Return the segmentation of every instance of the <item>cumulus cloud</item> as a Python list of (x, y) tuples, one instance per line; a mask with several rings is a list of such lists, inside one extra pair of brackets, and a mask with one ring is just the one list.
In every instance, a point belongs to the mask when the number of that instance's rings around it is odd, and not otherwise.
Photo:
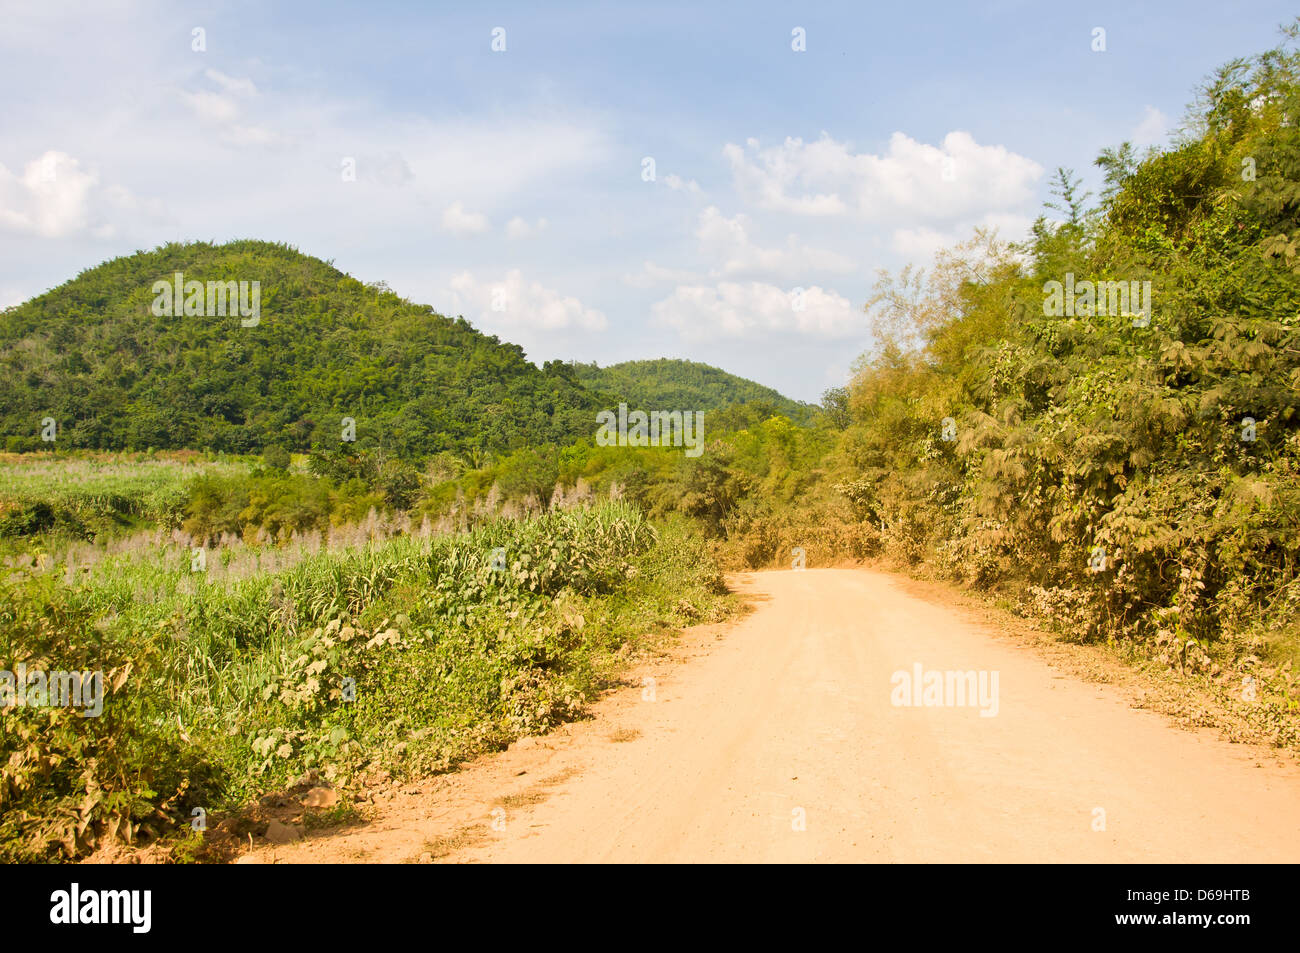
[(670, 190), (677, 191), (685, 191), (694, 194), (700, 194), (702, 190), (698, 183), (694, 179), (686, 180), (675, 174), (669, 174), (663, 177), (663, 181)]
[(540, 218), (534, 223), (530, 223), (524, 218), (516, 216), (507, 223), (505, 231), (506, 237), (512, 240), (520, 240), (536, 236), (546, 229), (549, 223), (546, 218)]
[(445, 230), (462, 237), (488, 232), (491, 224), (485, 214), (467, 211), (459, 200), (446, 207), (442, 214), (442, 226)]
[(89, 199), (98, 182), (97, 175), (82, 170), (79, 162), (67, 154), (56, 151), (47, 151), (41, 156), (27, 163), (21, 176), (14, 175), (0, 164), (0, 223), (13, 230), (49, 237), (63, 237), (87, 230), (89, 223)]
[(678, 286), (671, 295), (651, 306), (652, 319), (655, 323), (675, 328), (686, 338), (696, 340), (719, 337), (739, 338), (756, 332), (792, 332), (830, 338), (853, 336), (862, 332), (862, 317), (849, 301), (835, 292), (817, 287), (784, 290), (773, 285), (756, 282), (722, 282), (714, 286)]
[(979, 145), (969, 133), (954, 130), (937, 146), (921, 143), (900, 132), (893, 133), (886, 154), (854, 153), (848, 146), (825, 135), (814, 143), (788, 137), (782, 145), (764, 148), (755, 138), (748, 139), (744, 147), (728, 143), (723, 150), (739, 193), (762, 208), (810, 216), (853, 216), (878, 221), (909, 219), (951, 220), (981, 212), (1020, 207), (1034, 198), (1034, 183), (1044, 174), (1042, 166), (1001, 146)]
[(49, 238), (64, 238), (87, 234), (97, 237), (111, 237), (117, 232), (109, 217), (113, 211), (158, 217), (161, 213), (160, 203), (143, 201), (121, 185), (101, 186), (98, 174), (84, 169), (77, 159), (61, 151), (51, 150), (26, 163), (22, 175), (16, 175), (0, 164), (0, 227), (15, 232)]
[(835, 252), (806, 246), (794, 235), (788, 236), (784, 247), (762, 247), (751, 238), (752, 222), (743, 214), (728, 218), (714, 205), (701, 210), (694, 233), (699, 245), (699, 257), (711, 266), (706, 270), (695, 271), (661, 266), (647, 260), (640, 271), (624, 275), (622, 280), (631, 287), (646, 288), (659, 284), (689, 285), (712, 279), (749, 277), (795, 278), (819, 272), (848, 273), (858, 270), (859, 266), (853, 259)]
[(251, 79), (231, 76), (209, 68), (203, 74), (215, 89), (181, 90), (180, 99), (197, 119), (208, 125), (216, 127), (221, 138), (229, 144), (240, 146), (249, 145), (275, 145), (283, 140), (265, 124), (244, 121), (244, 108), (258, 97), (257, 87)]
[(851, 259), (836, 252), (809, 247), (803, 244), (793, 235), (788, 236), (785, 247), (769, 248), (760, 247), (750, 237), (750, 222), (744, 214), (727, 219), (716, 206), (710, 206), (701, 212), (696, 232), (702, 251), (720, 263), (711, 273), (711, 277), (735, 277), (743, 275), (795, 276), (812, 272), (829, 272), (846, 273), (856, 270), (857, 264)]
[(512, 269), (499, 281), (483, 281), (467, 271), (459, 273), (451, 279), (449, 289), (452, 305), (449, 312), (472, 316), (485, 327), (500, 330), (549, 330), (577, 329), (591, 331), (603, 331), (609, 322), (600, 310), (585, 307), (578, 299), (564, 295), (535, 281), (526, 281), (518, 269)]

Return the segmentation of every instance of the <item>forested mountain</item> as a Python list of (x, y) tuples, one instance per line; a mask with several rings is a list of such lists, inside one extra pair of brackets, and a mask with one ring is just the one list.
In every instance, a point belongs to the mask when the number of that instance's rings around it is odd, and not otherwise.
[(720, 410), (737, 403), (770, 405), (773, 410), (796, 420), (803, 420), (812, 409), (754, 381), (730, 374), (710, 365), (690, 360), (665, 359), (629, 361), (601, 368), (596, 363), (572, 365), (578, 379), (594, 390), (620, 395), (632, 406), (661, 409)]
[(758, 384), (703, 364), (677, 360), (635, 361), (607, 367), (551, 361), (540, 371), (520, 349), (377, 286), (363, 284), (318, 259), (270, 242), (239, 241), (226, 244), (177, 243), (109, 261), (28, 302), (0, 313), (0, 434), (9, 450), (44, 449), (42, 421), (53, 420), (58, 447), (127, 450), (192, 448), (241, 453), (338, 444), (351, 417), (358, 447), (382, 446), (404, 456), (510, 450), (526, 445), (566, 443), (594, 432), (595, 411), (624, 401), (638, 407), (714, 410), (743, 402), (803, 420), (811, 409)]
[[(238, 241), (226, 244), (174, 243), (107, 262), (32, 300), (0, 313), (0, 433), (10, 449), (49, 448), (40, 438), (43, 418), (55, 420), (58, 448), (138, 449), (195, 448), (244, 453), (276, 445), (295, 450), (340, 442), (346, 417), (354, 418), (357, 447), (381, 445), (402, 455), (481, 449), (495, 452), (550, 441), (566, 442), (592, 431), (595, 411), (610, 402), (585, 390), (559, 361), (539, 371), (520, 349), (377, 286), (366, 286), (325, 262), (278, 243)], [(176, 272), (205, 286), (202, 300), (172, 304), (154, 283), (172, 283)], [(238, 313), (236, 285), (226, 301), (208, 299), (208, 282), (246, 282), (243, 302), (252, 312), (254, 280), (261, 295), (256, 316)]]

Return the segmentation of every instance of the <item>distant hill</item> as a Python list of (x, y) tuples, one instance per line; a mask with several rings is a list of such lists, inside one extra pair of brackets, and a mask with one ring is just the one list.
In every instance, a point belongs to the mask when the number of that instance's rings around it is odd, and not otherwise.
[(571, 363), (577, 379), (591, 389), (617, 395), (634, 408), (675, 410), (721, 410), (736, 404), (769, 405), (772, 410), (798, 421), (806, 420), (811, 408), (753, 381), (733, 375), (710, 365), (685, 360), (665, 359), (630, 361), (601, 368), (595, 364)]
[[(0, 445), (14, 450), (49, 448), (39, 437), (43, 418), (55, 420), (58, 448), (135, 449), (207, 448), (230, 452), (259, 451), (274, 444), (293, 449), (339, 444), (346, 416), (354, 419), (357, 446), (382, 446), (407, 455), (479, 449), (499, 451), (552, 441), (566, 443), (593, 432), (595, 412), (610, 401), (578, 384), (567, 364), (556, 360), (540, 371), (519, 348), (376, 286), (365, 285), (327, 263), (281, 244), (238, 240), (227, 244), (175, 243), (111, 260), (32, 300), (0, 313)], [(171, 283), (175, 273), (205, 284), (189, 315), (175, 316), (155, 282)], [(234, 301), (209, 296), (215, 288), (238, 300), (237, 287), (217, 284), (247, 281), (245, 301), (251, 313), (253, 281), (259, 282), (260, 312), (256, 319), (239, 314)]]

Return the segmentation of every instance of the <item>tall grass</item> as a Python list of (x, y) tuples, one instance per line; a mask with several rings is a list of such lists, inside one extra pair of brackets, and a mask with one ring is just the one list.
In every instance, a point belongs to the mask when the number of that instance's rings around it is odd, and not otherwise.
[(442, 770), (469, 755), (574, 716), (614, 670), (616, 653), (648, 632), (718, 616), (726, 609), (722, 586), (702, 544), (678, 523), (657, 532), (633, 506), (608, 503), (524, 520), (498, 520), (457, 536), (434, 536), (429, 527), (342, 547), (234, 547), (247, 572), (214, 571), (229, 553), (210, 553), (206, 572), (193, 571), (190, 549), (169, 538), (104, 557), (81, 570), (36, 565), (0, 570), (0, 665), (22, 662), (51, 669), (103, 669), (115, 685), (98, 720), (54, 709), (14, 708), (0, 713), (0, 858), (78, 857), (109, 840), (151, 838), (187, 831), (191, 808), (228, 809), (314, 769), (340, 784), (378, 766), (397, 774)]
[(27, 535), (57, 529), (72, 537), (91, 538), (106, 531), (140, 524), (179, 525), (189, 498), (188, 482), (199, 475), (248, 473), (248, 464), (234, 459), (207, 459), (197, 454), (175, 454), (164, 456), (103, 455), (80, 453), (73, 459), (54, 453), (0, 454), (0, 536)]

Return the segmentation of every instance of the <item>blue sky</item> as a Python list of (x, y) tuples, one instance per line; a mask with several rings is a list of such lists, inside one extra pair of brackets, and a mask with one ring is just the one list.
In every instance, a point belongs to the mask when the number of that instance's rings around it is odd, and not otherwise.
[[(80, 4), (43, 0), (0, 5), (0, 307), (23, 301), (104, 260), (171, 240), (255, 237), (285, 242), (524, 347), (530, 358), (614, 361), (665, 356), (703, 360), (810, 401), (843, 380), (870, 340), (870, 317), (862, 311), (878, 269), (927, 264), (933, 251), (987, 224), (1016, 239), (1041, 209), (1053, 169), (1072, 166), (1098, 191), (1092, 160), (1108, 144), (1161, 144), (1177, 126), (1195, 86), (1219, 63), (1276, 45), (1278, 25), (1295, 14), (1285, 3), (891, 4), (839, 3), (178, 3), (119, 0)], [(1091, 49), (1097, 27), (1105, 30), (1105, 52)], [(804, 30), (806, 50), (792, 50), (794, 29)], [(491, 49), (497, 27), (504, 29), (505, 50)]]

